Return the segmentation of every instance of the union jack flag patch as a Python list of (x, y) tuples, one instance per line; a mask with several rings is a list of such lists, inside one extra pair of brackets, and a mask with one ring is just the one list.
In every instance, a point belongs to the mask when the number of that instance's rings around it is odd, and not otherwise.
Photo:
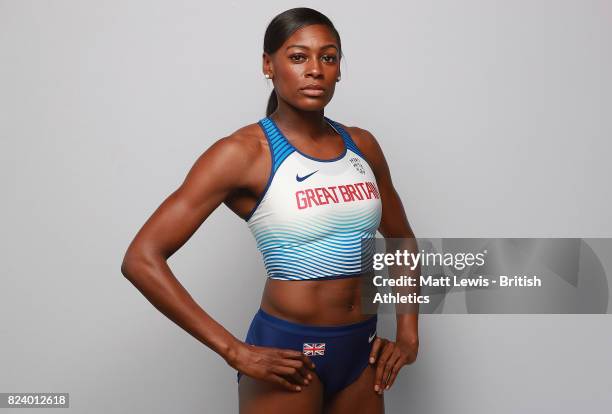
[(324, 355), (325, 349), (325, 343), (304, 343), (303, 346), (303, 354), (309, 356)]

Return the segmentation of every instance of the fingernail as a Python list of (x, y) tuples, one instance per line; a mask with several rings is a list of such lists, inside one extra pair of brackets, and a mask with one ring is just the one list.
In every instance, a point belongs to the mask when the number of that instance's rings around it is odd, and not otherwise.
[(374, 363), (375, 361), (375, 360), (372, 356), (369, 360), (370, 363)]
[(375, 384), (374, 389), (377, 393), (379, 390), (379, 386), (377, 385), (376, 386)]
[(312, 375), (310, 374), (308, 374), (307, 377), (309, 380), (312, 379)]
[(389, 389), (389, 385), (387, 385), (385, 389), (388, 390)]
[(299, 391), (301, 390), (301, 387), (300, 386), (296, 386), (296, 390)]

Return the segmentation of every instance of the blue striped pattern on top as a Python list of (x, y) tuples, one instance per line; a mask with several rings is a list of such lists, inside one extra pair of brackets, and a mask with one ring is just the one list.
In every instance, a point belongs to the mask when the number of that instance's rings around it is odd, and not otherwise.
[(273, 159), (272, 166), (272, 175), (274, 174), (281, 164), (295, 149), (286, 139), (278, 129), (274, 125), (272, 121), (267, 117), (259, 121), (259, 122), (263, 127), (270, 146)]
[(274, 279), (289, 280), (302, 280), (341, 275), (359, 274), (371, 268), (374, 249), (374, 239), (380, 220), (380, 210), (367, 210), (362, 212), (348, 213), (333, 212), (325, 216), (267, 226), (263, 228), (253, 228), (253, 233), (260, 251), (269, 277)]

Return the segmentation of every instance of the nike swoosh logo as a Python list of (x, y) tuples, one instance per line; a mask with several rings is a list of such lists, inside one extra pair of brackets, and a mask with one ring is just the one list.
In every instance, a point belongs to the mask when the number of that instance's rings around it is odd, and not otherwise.
[(301, 177), (300, 178), (298, 174), (296, 174), (296, 180), (299, 182), (303, 181), (318, 171), (318, 170), (315, 171), (305, 176)]
[(373, 341), (376, 336), (376, 332), (374, 332), (370, 337), (369, 335), (368, 342), (371, 343)]

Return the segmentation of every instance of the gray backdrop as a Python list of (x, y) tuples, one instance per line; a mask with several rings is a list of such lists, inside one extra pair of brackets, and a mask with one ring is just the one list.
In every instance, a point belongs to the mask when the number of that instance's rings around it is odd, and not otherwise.
[[(342, 80), (325, 114), (341, 122), (370, 130), (381, 143), (413, 229), (419, 237), (602, 237), (612, 235), (610, 176), (612, 85), (612, 5), (610, 1), (490, 0), (305, 2), (99, 1), (48, 1), (0, 0), (0, 111), (2, 203), (2, 254), (0, 392), (51, 391), (70, 393), (73, 413), (180, 413), (231, 412), (237, 409), (235, 374), (224, 361), (158, 312), (120, 273), (120, 263), (127, 244), (156, 206), (179, 185), (197, 156), (219, 138), (261, 118), (271, 87), (261, 73), (262, 35), (271, 17), (298, 4), (317, 8), (331, 18), (341, 34), (346, 58), (342, 63)], [(421, 346), (418, 361), (404, 370), (386, 399), (388, 413), (539, 413), (608, 412), (611, 399), (612, 333), (610, 315), (422, 315), (420, 329)], [(177, 276), (203, 308), (238, 337), (243, 337), (259, 302), (264, 280), (263, 266), (246, 224), (222, 205), (170, 262)], [(380, 334), (393, 336), (393, 318), (381, 319)]]

